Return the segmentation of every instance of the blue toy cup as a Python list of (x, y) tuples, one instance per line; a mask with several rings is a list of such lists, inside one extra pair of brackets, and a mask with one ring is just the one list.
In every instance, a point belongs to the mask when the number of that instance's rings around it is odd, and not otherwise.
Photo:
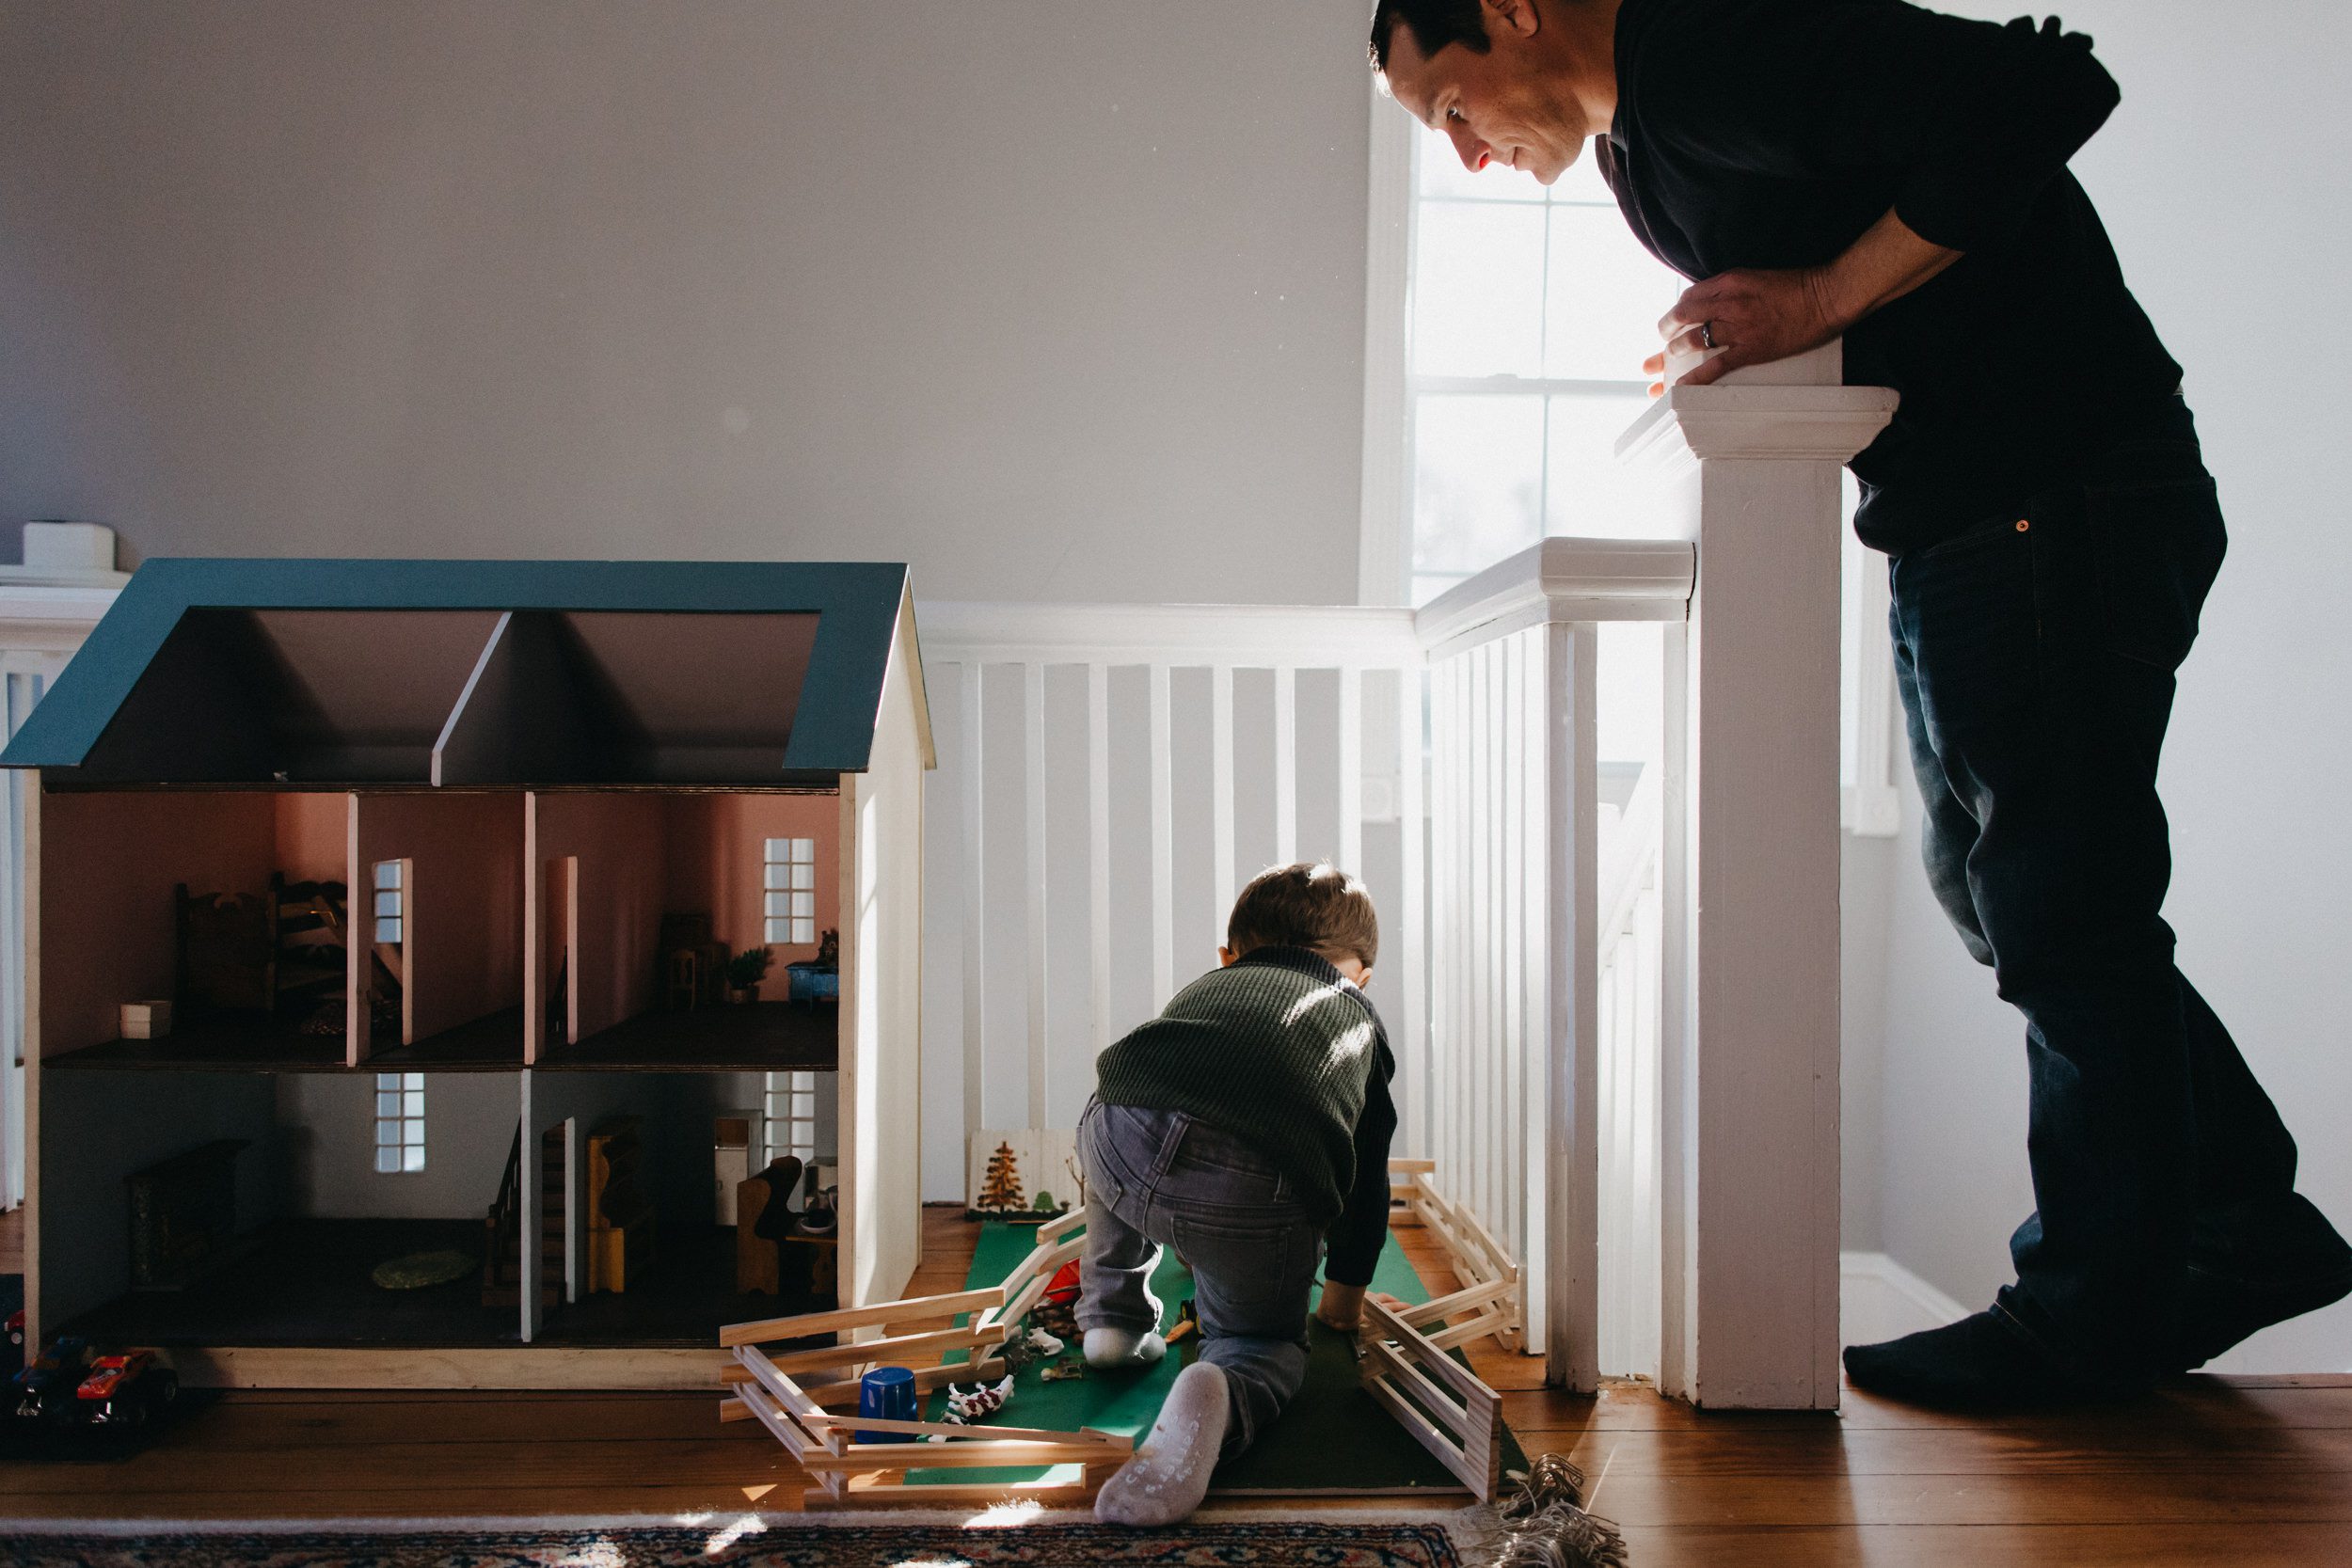
[[(867, 1371), (860, 1382), (859, 1412), (860, 1418), (909, 1421), (918, 1419), (918, 1397), (914, 1371), (902, 1367), (885, 1365)], [(862, 1442), (903, 1442), (913, 1440), (906, 1434), (861, 1432), (857, 1439)]]

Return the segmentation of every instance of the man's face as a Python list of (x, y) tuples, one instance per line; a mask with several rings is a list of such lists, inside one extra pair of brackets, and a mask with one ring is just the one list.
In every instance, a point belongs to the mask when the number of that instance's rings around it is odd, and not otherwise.
[(1490, 12), (1487, 19), (1490, 48), (1483, 55), (1454, 42), (1424, 57), (1409, 27), (1399, 24), (1391, 42), (1386, 80), (1395, 101), (1429, 127), (1445, 132), (1466, 167), (1474, 172), (1504, 165), (1549, 185), (1575, 162), (1592, 130), (1581, 106), (1530, 37)]

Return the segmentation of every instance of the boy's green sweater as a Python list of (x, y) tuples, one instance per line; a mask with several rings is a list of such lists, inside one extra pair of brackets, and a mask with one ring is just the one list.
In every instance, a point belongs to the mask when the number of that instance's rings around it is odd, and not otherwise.
[[(1364, 994), (1316, 955), (1299, 949), (1260, 948), (1184, 987), (1159, 1015), (1108, 1047), (1097, 1057), (1098, 1099), (1107, 1104), (1182, 1112), (1254, 1143), (1297, 1187), (1311, 1212), (1326, 1221), (1342, 1213), (1358, 1181), (1358, 1130), (1375, 1074), (1386, 1100), (1386, 1042), (1379, 1020)], [(1385, 1222), (1385, 1148), (1379, 1206)]]

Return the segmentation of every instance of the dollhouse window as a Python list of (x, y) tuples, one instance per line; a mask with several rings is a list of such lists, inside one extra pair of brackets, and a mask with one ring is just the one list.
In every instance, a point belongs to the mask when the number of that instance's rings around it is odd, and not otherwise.
[(376, 1173), (384, 1174), (422, 1172), (425, 1161), (423, 1074), (416, 1072), (376, 1074), (374, 1133)]
[(402, 861), (377, 863), (373, 869), (374, 941), (397, 944), (403, 941), (405, 896)]
[(769, 838), (764, 841), (765, 942), (773, 944), (813, 944), (817, 942), (815, 895), (815, 847), (814, 838)]
[(769, 1127), (768, 1145), (773, 1156), (790, 1155), (810, 1163), (816, 1154), (816, 1073), (803, 1071), (767, 1073), (766, 1078), (767, 1117)]

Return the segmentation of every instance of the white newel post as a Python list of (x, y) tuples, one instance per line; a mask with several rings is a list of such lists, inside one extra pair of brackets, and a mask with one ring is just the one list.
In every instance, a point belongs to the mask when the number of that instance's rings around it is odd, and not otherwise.
[(1837, 344), (1797, 359), (1737, 373), (1716, 386), (1671, 388), (1619, 441), (1620, 455), (1696, 481), (1682, 502), (1699, 565), (1687, 629), (1669, 632), (1662, 1049), (1663, 1245), (1661, 1380), (1663, 1390), (1717, 1408), (1836, 1408), (1839, 1398), (1839, 675), (1840, 467), (1885, 426), (1898, 399), (1890, 389), (1843, 387)]

